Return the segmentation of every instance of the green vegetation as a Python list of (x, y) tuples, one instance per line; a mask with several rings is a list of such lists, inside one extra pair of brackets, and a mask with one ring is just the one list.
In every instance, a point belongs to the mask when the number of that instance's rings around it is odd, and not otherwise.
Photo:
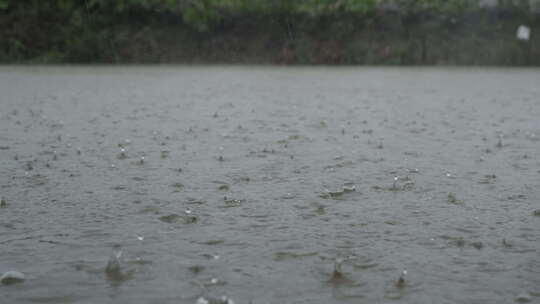
[[(480, 8), (479, 1), (467, 0), (248, 0), (0, 0), (0, 62), (47, 63), (80, 62), (184, 62), (278, 63), (389, 64), (486, 64), (509, 65), (540, 65), (539, 39), (535, 38), (535, 33), (540, 30), (540, 17), (530, 11), (529, 0), (500, 0), (497, 8), (488, 9)], [(521, 23), (532, 27), (532, 40), (525, 42), (515, 40), (515, 30)]]

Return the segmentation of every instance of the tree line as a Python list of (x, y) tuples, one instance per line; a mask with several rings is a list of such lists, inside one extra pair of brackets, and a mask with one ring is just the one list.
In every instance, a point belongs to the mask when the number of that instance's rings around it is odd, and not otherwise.
[[(295, 54), (292, 62), (353, 62), (378, 63), (372, 58), (400, 53), (396, 62), (415, 63), (416, 59), (408, 59), (409, 54), (420, 53), (420, 58), (430, 58), (424, 50), (436, 36), (452, 35), (469, 39), (471, 43), (480, 39), (491, 39), (494, 47), (504, 47), (497, 40), (505, 35), (504, 51), (521, 48), (510, 40), (518, 24), (533, 24), (533, 33), (540, 22), (540, 16), (530, 4), (540, 0), (243, 0), (0, 0), (0, 62), (98, 62), (139, 61), (158, 62), (170, 60), (187, 61), (191, 58), (205, 55), (200, 60), (222, 60), (234, 62), (241, 59), (239, 54), (248, 53), (257, 58), (264, 52), (280, 52), (278, 57), (289, 58), (291, 52)], [(342, 51), (357, 54), (359, 50), (369, 49), (383, 41), (391, 39), (393, 44), (399, 44), (391, 52), (367, 50), (361, 59), (340, 55)], [(324, 50), (327, 54), (310, 54), (316, 48)], [(172, 53), (172, 44), (177, 48), (171, 60), (167, 52)], [(201, 54), (201, 50), (214, 49), (213, 53)], [(370, 34), (378, 31), (382, 34), (378, 36)], [(498, 58), (488, 62), (500, 62)], [(534, 55), (536, 46), (531, 47)], [(474, 34), (469, 31), (474, 28)]]
[[(270, 0), (127, 0), (14, 0), (0, 0), (0, 14), (7, 15), (11, 13), (24, 13), (28, 15), (36, 14), (53, 16), (70, 15), (73, 19), (80, 18), (86, 14), (99, 14), (103, 16), (139, 14), (143, 13), (152, 14), (165, 14), (175, 16), (183, 22), (200, 30), (205, 30), (222, 19), (232, 14), (304, 14), (312, 16), (317, 16), (341, 13), (367, 14), (382, 10), (392, 9), (405, 14), (415, 14), (429, 12), (452, 14), (467, 12), (482, 9), (484, 1), (478, 0)], [(520, 11), (525, 12), (530, 10), (530, 0), (498, 0), (496, 8), (501, 11)]]

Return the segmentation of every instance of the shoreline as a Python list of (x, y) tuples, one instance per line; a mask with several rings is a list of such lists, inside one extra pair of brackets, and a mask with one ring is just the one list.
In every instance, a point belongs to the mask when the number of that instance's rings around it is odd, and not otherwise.
[[(540, 66), (540, 40), (537, 36), (540, 31), (540, 16), (506, 15), (501, 16), (491, 11), (476, 11), (458, 16), (433, 14), (419, 20), (396, 13), (358, 14), (333, 14), (325, 16), (310, 16), (303, 14), (284, 17), (276, 14), (234, 15), (228, 16), (212, 27), (204, 31), (192, 27), (180, 21), (173, 21), (152, 16), (148, 22), (127, 19), (115, 24), (109, 18), (82, 24), (69, 30), (47, 25), (47, 17), (39, 16), (34, 19), (25, 19), (21, 16), (3, 19), (4, 23), (19, 24), (17, 31), (5, 26), (0, 34), (7, 38), (0, 42), (0, 64), (187, 64), (309, 65), (427, 66)], [(524, 23), (531, 29), (531, 40), (519, 41), (516, 37), (516, 29)], [(23, 23), (32, 24), (39, 27), (37, 31)]]

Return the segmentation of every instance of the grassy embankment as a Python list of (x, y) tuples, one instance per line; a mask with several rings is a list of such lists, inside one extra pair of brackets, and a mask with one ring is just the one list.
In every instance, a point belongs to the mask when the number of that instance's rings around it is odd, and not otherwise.
[[(72, 0), (28, 1), (0, 0), (0, 63), (234, 63), (343, 64), (423, 65), (427, 64), (462, 65), (540, 65), (540, 16), (533, 14), (525, 7), (514, 5), (501, 6), (497, 9), (480, 9), (467, 0), (429, 1), (411, 0), (394, 9), (376, 8), (374, 0), (305, 0), (301, 1), (223, 0), (201, 0), (195, 5), (191, 2), (156, 0), (132, 0), (116, 1), (94, 0)], [(516, 40), (516, 28), (522, 23), (532, 28), (531, 40), (527, 42)]]

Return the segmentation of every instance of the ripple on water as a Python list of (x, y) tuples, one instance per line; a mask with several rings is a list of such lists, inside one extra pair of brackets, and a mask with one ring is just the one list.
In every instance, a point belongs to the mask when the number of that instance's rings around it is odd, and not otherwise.
[(189, 214), (182, 215), (176, 214), (171, 214), (159, 217), (159, 220), (165, 223), (172, 224), (192, 224), (197, 222), (198, 220), (197, 216)]

